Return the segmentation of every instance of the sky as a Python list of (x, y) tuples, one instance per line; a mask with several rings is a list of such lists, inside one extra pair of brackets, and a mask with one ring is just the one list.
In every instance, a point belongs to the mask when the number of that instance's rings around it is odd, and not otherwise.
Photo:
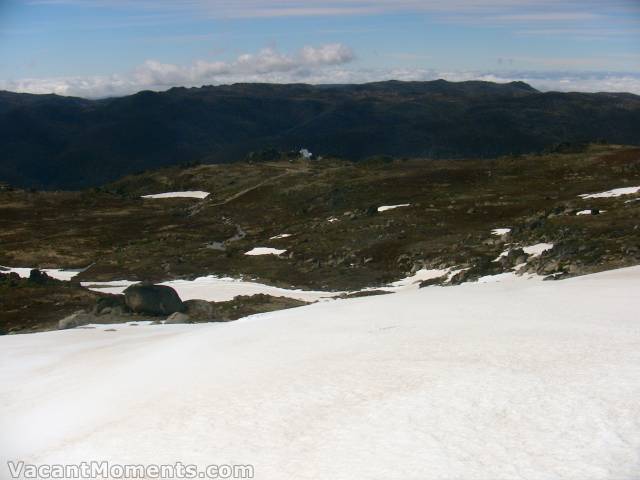
[(428, 80), (442, 78), (454, 81), (477, 79), (504, 82), (521, 79), (542, 90), (581, 91), (627, 91), (640, 94), (640, 0), (305, 0), (0, 0), (0, 89), (34, 93), (53, 93), (94, 98), (124, 95), (143, 90), (164, 90), (172, 87), (251, 82), (357, 83), (392, 79), (407, 80)]

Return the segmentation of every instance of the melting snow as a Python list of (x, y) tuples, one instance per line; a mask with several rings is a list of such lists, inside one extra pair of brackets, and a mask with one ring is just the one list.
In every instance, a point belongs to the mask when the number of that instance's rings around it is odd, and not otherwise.
[[(582, 210), (576, 213), (576, 215), (592, 215), (593, 213), (594, 212), (590, 209), (586, 209), (588, 210)], [(599, 213), (603, 213), (607, 211), (605, 210), (599, 210)]]
[(255, 256), (262, 255), (280, 255), (286, 251), (286, 249), (277, 249), (269, 247), (256, 247), (251, 250), (245, 253), (245, 255)]
[(547, 243), (539, 243), (534, 245), (523, 247), (523, 251), (532, 257), (536, 257), (540, 255), (544, 252), (553, 248), (555, 244)]
[(285, 234), (281, 234), (271, 237), (270, 240), (280, 239), (287, 238), (292, 236), (292, 234), (284, 233)]
[[(79, 273), (83, 271), (82, 269), (72, 269), (68, 270), (60, 269), (39, 269), (44, 272), (52, 278), (65, 281), (69, 281)], [(20, 267), (16, 268), (8, 267), (2, 267), (8, 270), (0, 270), (0, 273), (8, 273), (12, 272), (17, 273), (20, 277), (27, 278), (30, 276), (30, 273), (33, 268), (23, 267), (25, 268)]]
[(179, 191), (177, 192), (169, 192), (157, 194), (147, 195), (142, 196), (142, 198), (153, 199), (180, 198), (196, 198), (203, 199), (210, 195), (210, 192), (200, 191)]
[(535, 257), (552, 248), (554, 245), (550, 243), (539, 243), (531, 246), (520, 247), (513, 245), (506, 249), (502, 252), (492, 261), (494, 262), (499, 261), (503, 257), (507, 256), (511, 250), (515, 250), (521, 247), (524, 252), (532, 257)]
[(506, 234), (510, 232), (511, 230), (511, 228), (496, 228), (491, 231), (492, 234), (495, 235), (501, 236)]
[(507, 256), (512, 248), (507, 248), (496, 257), (493, 261), (493, 262), (497, 262), (498, 261), (503, 257)]
[(607, 198), (618, 197), (624, 195), (632, 194), (636, 193), (640, 191), (640, 185), (635, 187), (626, 187), (614, 189), (598, 193), (588, 194), (582, 194), (578, 196), (585, 199), (594, 198)]
[(106, 293), (111, 294), (122, 294), (125, 289), (129, 286), (139, 283), (139, 282), (124, 280), (117, 280), (119, 281), (97, 282), (81, 282), (82, 286), (98, 292)]
[(420, 282), (444, 276), (450, 272), (450, 269), (420, 269), (410, 276), (392, 283), (386, 287), (372, 288), (372, 290), (381, 290), (395, 292), (411, 289), (418, 289)]
[(549, 478), (571, 480), (582, 478), (636, 478), (639, 467), (640, 339), (636, 312), (640, 309), (640, 266), (553, 282), (529, 281), (475, 283), (452, 287), (402, 291), (397, 294), (327, 302), (218, 324), (117, 326), (114, 332), (86, 329), (0, 337), (0, 432), (0, 464), (17, 459), (39, 464), (75, 463), (94, 458), (121, 464), (174, 464), (177, 457), (186, 464), (252, 464), (260, 480), (315, 478), (395, 478), (466, 479)]
[(407, 203), (408, 204), (400, 204), (396, 205), (382, 206), (378, 207), (377, 211), (380, 212), (382, 212), (398, 208), (403, 207), (407, 207), (411, 205)]
[[(182, 300), (199, 299), (210, 301), (228, 301), (239, 295), (247, 295), (266, 294), (274, 296), (281, 296), (311, 302), (326, 299), (330, 299), (343, 292), (313, 291), (281, 288), (255, 282), (226, 277), (204, 276), (191, 280), (173, 280), (160, 283), (174, 288)], [(120, 294), (130, 285), (137, 283), (128, 281), (115, 281), (113, 282), (85, 282), (81, 284), (95, 291), (114, 294)]]

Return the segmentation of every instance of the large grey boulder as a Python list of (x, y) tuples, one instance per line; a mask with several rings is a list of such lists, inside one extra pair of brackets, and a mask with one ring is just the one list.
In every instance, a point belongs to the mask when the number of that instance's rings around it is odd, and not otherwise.
[(145, 284), (138, 284), (128, 287), (124, 292), (126, 306), (134, 312), (151, 315), (169, 315), (176, 312), (180, 312), (184, 310), (184, 305), (177, 293), (173, 288), (161, 285)]

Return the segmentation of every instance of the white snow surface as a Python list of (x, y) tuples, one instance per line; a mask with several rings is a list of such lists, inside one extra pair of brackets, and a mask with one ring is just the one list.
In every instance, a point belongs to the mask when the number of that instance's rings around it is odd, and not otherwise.
[(640, 468), (640, 330), (637, 313), (640, 308), (640, 266), (552, 282), (518, 280), (404, 291), (397, 294), (342, 300), (253, 316), (235, 322), (193, 325), (115, 326), (116, 332), (84, 329), (0, 337), (0, 469), (9, 459), (35, 463), (76, 463), (93, 458), (123, 464), (182, 463), (254, 464), (257, 479), (532, 479), (637, 479)]
[(491, 233), (494, 235), (502, 236), (511, 231), (511, 228), (496, 228), (491, 231)]
[(203, 199), (210, 195), (210, 192), (200, 191), (179, 191), (175, 192), (169, 192), (157, 194), (145, 195), (141, 198), (154, 199), (179, 198), (194, 198)]
[(540, 255), (544, 252), (553, 248), (555, 244), (549, 243), (540, 243), (529, 246), (523, 247), (523, 251), (532, 257), (536, 257)]
[(268, 247), (255, 247), (249, 251), (245, 252), (245, 255), (253, 256), (266, 255), (280, 255), (286, 252), (286, 249), (279, 249)]
[(596, 198), (607, 198), (618, 197), (624, 195), (632, 194), (636, 193), (640, 191), (640, 185), (635, 187), (627, 187), (619, 188), (597, 193), (589, 194), (582, 194), (578, 196), (585, 199)]
[(277, 236), (270, 237), (270, 240), (280, 239), (287, 238), (292, 236), (292, 234), (284, 233), (283, 234), (275, 235)]
[(403, 207), (407, 207), (411, 205), (408, 203), (406, 204), (391, 205), (383, 206), (379, 206), (377, 210), (378, 212), (382, 212), (398, 208)]

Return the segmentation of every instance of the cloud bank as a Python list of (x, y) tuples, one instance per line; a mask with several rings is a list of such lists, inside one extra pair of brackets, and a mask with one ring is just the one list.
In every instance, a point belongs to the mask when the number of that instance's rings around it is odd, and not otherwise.
[(640, 74), (627, 73), (585, 72), (485, 71), (441, 71), (433, 69), (406, 68), (402, 69), (384, 69), (362, 68), (352, 65), (355, 56), (351, 49), (341, 44), (328, 44), (319, 46), (307, 46), (292, 54), (282, 53), (273, 48), (267, 48), (255, 53), (242, 54), (230, 61), (196, 61), (189, 65), (178, 65), (149, 60), (128, 73), (103, 76), (87, 76), (44, 78), (29, 78), (0, 82), (0, 89), (26, 93), (53, 93), (61, 95), (94, 98), (126, 95), (142, 90), (163, 90), (176, 86), (193, 86), (226, 84), (243, 82), (334, 84), (345, 83), (359, 83), (388, 80), (422, 81), (442, 78), (450, 81), (481, 80), (497, 82), (524, 81), (541, 90), (574, 91), (592, 92), (599, 91), (640, 93)]

